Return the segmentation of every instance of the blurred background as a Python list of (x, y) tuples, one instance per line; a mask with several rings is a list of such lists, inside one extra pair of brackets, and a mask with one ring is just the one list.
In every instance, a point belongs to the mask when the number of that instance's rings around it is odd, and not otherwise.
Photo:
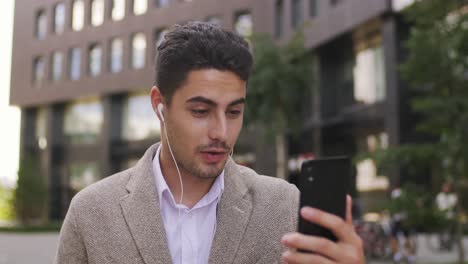
[(463, 147), (468, 137), (468, 6), (466, 1), (446, 0), (94, 0), (2, 0), (0, 23), (0, 117), (3, 125), (0, 134), (0, 242), (0, 263), (40, 263), (14, 255), (21, 246), (30, 245), (30, 257), (39, 253), (48, 263), (55, 250), (57, 233), (73, 196), (89, 184), (134, 165), (147, 148), (161, 138), (159, 124), (147, 96), (154, 81), (154, 60), (156, 50), (170, 26), (191, 21), (206, 21), (236, 32), (246, 38), (252, 46), (256, 64), (248, 89), (248, 108), (244, 127), (235, 149), (234, 160), (263, 174), (272, 175), (297, 184), (302, 161), (345, 154), (353, 159), (353, 183), (350, 192), (354, 199), (353, 212), (357, 228), (364, 240), (366, 255), (375, 263), (394, 261), (429, 263), (453, 263), (465, 259), (463, 240), (466, 229), (466, 194), (468, 190), (468, 151)]

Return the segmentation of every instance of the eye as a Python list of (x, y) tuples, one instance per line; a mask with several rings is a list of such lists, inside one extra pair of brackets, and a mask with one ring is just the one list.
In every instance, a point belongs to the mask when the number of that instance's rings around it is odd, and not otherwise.
[(232, 118), (235, 118), (241, 115), (242, 113), (242, 111), (240, 110), (229, 110), (228, 112), (227, 110), (227, 115)]
[(197, 117), (201, 117), (205, 116), (208, 112), (208, 110), (204, 109), (191, 109), (192, 114)]

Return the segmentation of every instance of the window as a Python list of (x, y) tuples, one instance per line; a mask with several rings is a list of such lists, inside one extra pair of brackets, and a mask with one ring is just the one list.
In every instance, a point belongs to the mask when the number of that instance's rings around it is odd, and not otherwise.
[(309, 0), (309, 15), (310, 17), (314, 17), (317, 16), (318, 12), (318, 5), (317, 0)]
[(69, 169), (69, 173), (70, 177), (69, 181), (71, 194), (70, 192), (71, 197), (87, 186), (99, 180), (100, 179), (99, 172), (99, 167), (98, 163), (93, 161), (94, 162), (74, 162), (70, 164)]
[(160, 8), (165, 7), (169, 5), (169, 1), (171, 0), (154, 0), (154, 3), (155, 7)]
[(39, 56), (35, 58), (33, 64), (33, 74), (34, 74), (33, 78), (33, 82), (37, 85), (41, 85), (44, 80), (45, 74), (45, 59), (41, 56)]
[(37, 113), (35, 123), (35, 135), (36, 141), (40, 149), (43, 150), (47, 147), (47, 111), (46, 107), (39, 107), (41, 108), (37, 108)]
[(63, 33), (65, 25), (65, 4), (63, 3), (57, 3), (54, 9), (54, 23), (53, 25), (54, 29), (54, 33), (59, 34)]
[(283, 10), (284, 12), (283, 0), (278, 0), (276, 1), (275, 12), (275, 36), (276, 38), (280, 38), (282, 36), (283, 32)]
[(216, 16), (211, 16), (207, 18), (206, 21), (207, 22), (221, 27), (222, 25), (222, 19), (220, 17)]
[(303, 21), (302, 14), (303, 9), (302, 6), (302, 0), (294, 0), (292, 1), (291, 12), (291, 20), (292, 26), (295, 30), (296, 29), (301, 25)]
[(377, 20), (373, 20), (368, 22), (355, 30), (353, 33), (353, 39), (355, 62), (353, 69), (354, 89), (354, 100), (359, 103), (366, 104), (372, 104), (384, 100), (386, 95), (385, 68), (384, 52), (382, 45), (382, 38), (380, 30), (381, 26), (381, 22)]
[(97, 142), (101, 132), (103, 121), (103, 107), (101, 102), (97, 99), (87, 99), (70, 104), (65, 108), (64, 119), (64, 134), (69, 142), (73, 144), (93, 144)]
[(104, 23), (104, 0), (92, 0), (91, 5), (91, 24), (94, 26), (98, 26)]
[(161, 135), (160, 134), (160, 128), (158, 120), (151, 106), (148, 102), (148, 95), (146, 91), (139, 93), (135, 93), (128, 96), (124, 103), (123, 114), (123, 128), (122, 135), (124, 139), (129, 140), (141, 140)]
[(245, 11), (243, 12), (239, 12), (236, 16), (234, 27), (236, 32), (240, 35), (244, 37), (250, 37), (252, 34), (253, 26), (252, 17), (250, 13), (250, 12)]
[(69, 75), (71, 80), (77, 80), (80, 78), (81, 72), (81, 49), (76, 47), (75, 47), (70, 50), (69, 55)]
[(76, 31), (81, 31), (84, 25), (84, 1), (82, 0), (76, 0), (73, 2), (72, 9), (72, 29)]
[(342, 0), (330, 0), (331, 5), (336, 5), (342, 2)]
[(63, 67), (63, 53), (61, 52), (57, 52), (57, 51), (52, 54), (52, 58), (51, 63), (52, 63), (51, 68), (51, 79), (54, 81), (56, 81), (60, 79), (62, 75)]
[(122, 69), (123, 63), (122, 65), (123, 53), (123, 43), (122, 39), (118, 38), (114, 38), (111, 42), (110, 61), (110, 71), (114, 73), (116, 72), (120, 72)]
[(145, 65), (146, 44), (146, 38), (144, 34), (142, 33), (137, 33), (133, 35), (132, 40), (132, 53), (131, 64), (132, 68), (136, 69), (140, 69), (144, 67)]
[(155, 55), (154, 57), (156, 57), (156, 53), (158, 52), (158, 48), (161, 43), (162, 43), (164, 39), (164, 34), (165, 36), (168, 31), (168, 29), (159, 29), (154, 32), (154, 34), (153, 39)]
[(112, 8), (111, 15), (113, 20), (116, 21), (122, 20), (125, 16), (125, 0), (112, 0)]
[[(358, 161), (356, 165), (356, 187), (358, 191), (384, 190), (388, 189), (389, 185), (388, 177), (380, 174), (377, 168), (375, 160), (369, 158)], [(379, 149), (388, 149), (388, 134), (381, 130), (372, 130), (370, 131), (363, 131), (356, 136), (357, 140), (357, 148), (359, 153), (370, 153), (374, 152)]]
[(37, 12), (36, 18), (36, 22), (35, 37), (38, 39), (44, 39), (46, 35), (47, 31), (47, 20), (44, 9)]
[(354, 97), (355, 101), (366, 104), (371, 104), (385, 99), (385, 92), (386, 88), (385, 81), (384, 55), (382, 46), (378, 46), (359, 51), (356, 55), (356, 63), (353, 70), (354, 80)]
[(409, 6), (415, 2), (415, 0), (392, 0), (392, 10), (393, 10), (397, 12), (401, 11)]
[(146, 13), (147, 9), (147, 1), (149, 0), (133, 0), (133, 11), (135, 15), (140, 15)]
[(98, 44), (94, 44), (90, 46), (89, 53), (89, 72), (91, 76), (96, 76), (100, 74), (101, 73), (102, 57), (102, 49), (100, 45)]

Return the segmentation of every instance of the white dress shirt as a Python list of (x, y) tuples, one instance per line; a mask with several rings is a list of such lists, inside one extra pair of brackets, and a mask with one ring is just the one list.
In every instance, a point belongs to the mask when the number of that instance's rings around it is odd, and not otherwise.
[(159, 147), (153, 160), (153, 173), (155, 178), (156, 188), (160, 204), (160, 210), (166, 234), (168, 247), (174, 264), (203, 264), (208, 263), (212, 243), (216, 230), (216, 218), (217, 206), (224, 190), (224, 171), (217, 177), (208, 193), (191, 208), (181, 204), (177, 204), (162, 174), (160, 163), (160, 147)]

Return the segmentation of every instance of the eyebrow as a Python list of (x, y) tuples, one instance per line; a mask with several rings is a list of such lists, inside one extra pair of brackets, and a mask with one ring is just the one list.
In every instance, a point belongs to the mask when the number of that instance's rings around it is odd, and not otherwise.
[[(193, 97), (187, 100), (186, 103), (194, 103), (198, 102), (206, 104), (212, 106), (217, 106), (217, 103), (212, 100), (202, 96), (195, 96), (197, 97)], [(238, 99), (233, 101), (228, 104), (228, 106), (232, 106), (240, 104), (245, 104), (245, 98), (240, 98)]]

